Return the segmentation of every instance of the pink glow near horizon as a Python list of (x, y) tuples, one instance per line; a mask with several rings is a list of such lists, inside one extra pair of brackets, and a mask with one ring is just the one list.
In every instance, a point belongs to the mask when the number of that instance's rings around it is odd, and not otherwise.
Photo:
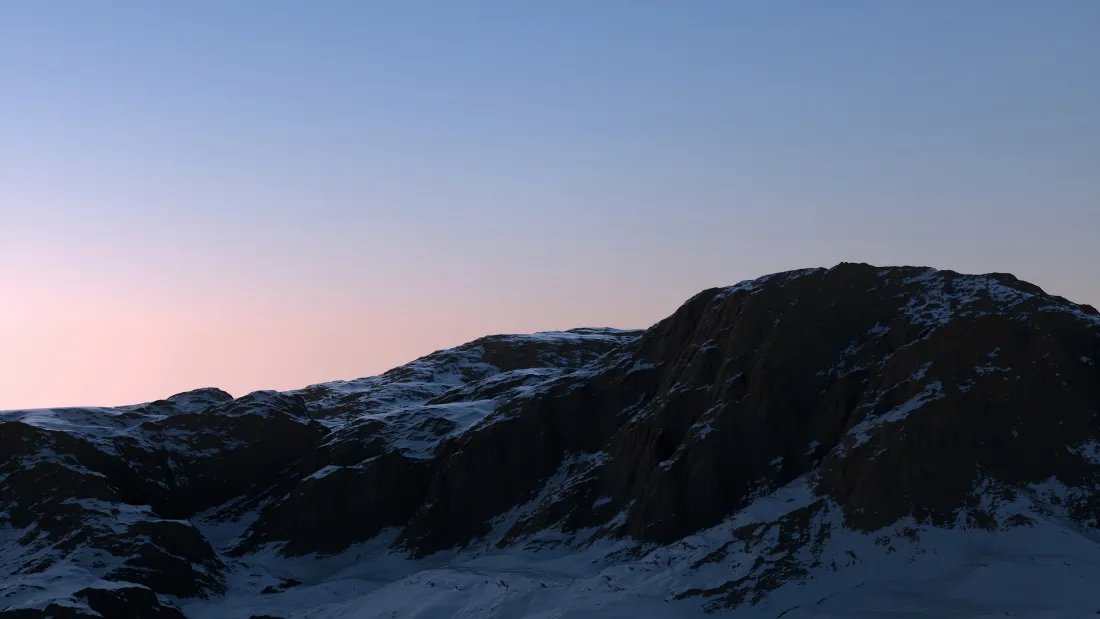
[[(295, 297), (317, 293), (289, 286), (281, 291), (218, 290), (197, 280), (178, 284), (189, 294), (152, 289), (137, 282), (102, 282), (84, 287), (54, 273), (27, 273), (18, 278), (9, 272), (0, 282), (6, 292), (0, 311), (0, 409), (93, 405), (110, 406), (148, 401), (198, 387), (217, 386), (236, 396), (260, 389), (292, 389), (323, 381), (371, 376), (438, 349), (457, 345), (489, 333), (522, 332), (600, 324), (582, 318), (577, 306), (544, 299), (533, 308), (522, 298), (496, 299), (448, 295), (395, 295), (396, 306), (383, 307), (367, 298), (346, 298), (333, 305), (317, 294), (311, 303)], [(623, 318), (637, 322), (637, 315), (619, 311)], [(604, 308), (604, 315), (615, 315), (615, 308)]]
[(178, 286), (188, 294), (157, 292), (131, 282), (117, 282), (101, 295), (104, 285), (83, 286), (47, 273), (30, 273), (19, 279), (10, 274), (0, 282), (7, 294), (0, 311), (0, 409), (87, 405), (120, 405), (153, 400), (198, 387), (217, 386), (236, 396), (263, 389), (291, 390), (319, 382), (373, 375), (435, 350), (464, 343), (482, 335), (591, 326), (644, 327), (674, 310), (678, 303), (705, 285), (692, 277), (676, 283), (670, 273), (652, 281), (667, 288), (647, 288), (643, 282), (607, 283), (601, 294), (600, 281), (555, 287), (547, 284), (540, 293), (501, 285), (486, 289), (471, 288), (466, 296), (449, 290), (396, 294), (388, 306), (354, 294), (335, 304), (316, 292), (290, 286), (280, 291), (221, 290), (184, 279)]
[(368, 375), (485, 334), (592, 326), (647, 327), (701, 289), (784, 270), (848, 262), (927, 265), (967, 272), (1007, 271), (1072, 300), (1100, 306), (1100, 36), (1100, 2), (802, 2), (524, 2), (419, 3), (85, 2), (0, 2), (0, 409), (137, 403), (208, 385), (236, 394)]

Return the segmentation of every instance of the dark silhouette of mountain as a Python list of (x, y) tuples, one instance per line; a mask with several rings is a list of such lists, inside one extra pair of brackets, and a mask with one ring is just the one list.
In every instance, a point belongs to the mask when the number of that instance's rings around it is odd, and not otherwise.
[(746, 616), (1066, 616), (1100, 609), (1092, 584), (1100, 574), (1100, 367), (1100, 314), (1005, 274), (968, 275), (922, 268), (845, 265), (785, 273), (702, 292), (646, 332), (599, 329), (489, 337), (432, 354), (375, 377), (321, 384), (294, 392), (257, 392), (238, 399), (209, 388), (134, 407), (0, 412), (0, 617), (301, 617), (312, 609), (326, 617), (477, 616), (491, 617), (678, 616), (733, 610)]

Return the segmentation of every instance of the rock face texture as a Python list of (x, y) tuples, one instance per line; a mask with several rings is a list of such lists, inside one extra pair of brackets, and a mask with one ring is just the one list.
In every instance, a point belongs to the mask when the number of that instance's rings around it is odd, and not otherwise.
[[(672, 315), (643, 332), (596, 329), (486, 338), (430, 355), (376, 377), (316, 385), (293, 393), (258, 392), (236, 399), (214, 388), (116, 409), (59, 409), (0, 413), (0, 617), (303, 617), (498, 616), (678, 616), (731, 610), (750, 616), (889, 616), (971, 616), (1100, 610), (1100, 597), (1063, 584), (1100, 578), (1100, 314), (1005, 274), (971, 275), (921, 268), (846, 265), (784, 273), (697, 294)], [(913, 610), (898, 583), (972, 574), (984, 560), (1004, 582), (1027, 581), (1029, 602), (940, 587), (945, 606)]]

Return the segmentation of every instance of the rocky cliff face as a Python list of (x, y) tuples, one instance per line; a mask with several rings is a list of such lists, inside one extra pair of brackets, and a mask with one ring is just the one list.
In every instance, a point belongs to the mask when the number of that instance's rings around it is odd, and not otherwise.
[[(880, 616), (925, 594), (900, 583), (935, 581), (944, 604), (896, 616), (947, 616), (948, 607), (976, 614), (1098, 610), (1100, 600), (1065, 584), (1100, 576), (1100, 367), (1100, 315), (1005, 274), (976, 276), (926, 269), (844, 265), (775, 275), (699, 294), (646, 332), (588, 329), (523, 336), (493, 336), (425, 357), (377, 377), (318, 385), (290, 393), (259, 392), (237, 399), (212, 388), (120, 409), (77, 409), (0, 412), (0, 617), (160, 616), (401, 617), (430, 611), (442, 616), (675, 616), (732, 610), (752, 616)], [(978, 565), (992, 566), (993, 579), (1026, 581), (1027, 601), (984, 593), (989, 587), (944, 588), (942, 578), (981, 579)]]

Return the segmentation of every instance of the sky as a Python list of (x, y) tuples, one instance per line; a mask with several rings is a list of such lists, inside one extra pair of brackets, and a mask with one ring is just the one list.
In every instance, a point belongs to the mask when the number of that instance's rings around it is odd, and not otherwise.
[(1096, 0), (837, 0), (698, 0), (214, 2), (0, 1), (0, 409), (136, 403), (203, 386), (218, 386), (235, 395), (369, 375), (482, 335), (591, 326), (648, 327), (697, 291), (783, 270), (848, 262), (927, 265), (965, 272), (1006, 271), (1076, 301), (1100, 306), (1100, 7)]

